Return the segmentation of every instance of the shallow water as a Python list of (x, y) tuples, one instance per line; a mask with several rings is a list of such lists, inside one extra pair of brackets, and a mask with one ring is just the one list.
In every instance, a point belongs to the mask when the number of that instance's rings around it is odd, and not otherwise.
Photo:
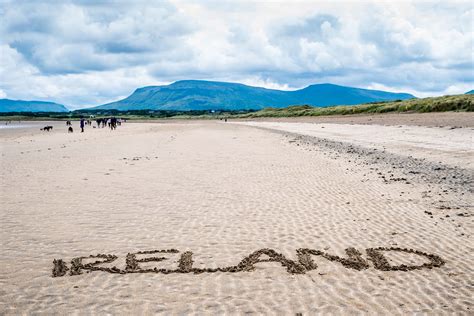
[[(31, 135), (40, 134), (49, 134), (55, 132), (67, 132), (65, 122), (55, 121), (21, 121), (20, 123), (17, 121), (13, 121), (7, 125), (5, 121), (0, 121), (0, 138), (4, 139), (12, 137), (15, 138), (19, 136)], [(40, 129), (48, 125), (53, 126), (53, 130), (49, 132), (40, 131)]]
[(32, 128), (38, 126), (38, 125), (29, 124), (13, 123), (11, 124), (0, 124), (0, 130), (3, 129), (8, 129), (25, 128)]

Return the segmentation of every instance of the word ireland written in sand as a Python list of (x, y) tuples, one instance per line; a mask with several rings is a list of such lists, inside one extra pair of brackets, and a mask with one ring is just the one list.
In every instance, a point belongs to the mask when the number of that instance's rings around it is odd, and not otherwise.
[[(300, 248), (296, 250), (297, 260), (291, 260), (272, 249), (266, 248), (255, 251), (241, 260), (237, 265), (217, 268), (193, 268), (193, 253), (189, 251), (181, 253), (178, 262), (177, 269), (156, 268), (144, 268), (139, 265), (148, 262), (157, 262), (168, 260), (167, 256), (180, 253), (177, 249), (142, 251), (127, 254), (125, 260), (125, 268), (121, 269), (114, 266), (110, 267), (102, 266), (106, 264), (110, 266), (118, 257), (112, 254), (101, 254), (72, 258), (69, 267), (63, 259), (54, 259), (53, 264), (52, 277), (60, 277), (66, 275), (69, 270), (69, 275), (80, 275), (84, 271), (99, 271), (118, 274), (137, 273), (160, 273), (164, 274), (177, 273), (205, 273), (228, 272), (233, 273), (254, 271), (256, 263), (265, 262), (273, 262), (281, 264), (289, 274), (302, 274), (318, 268), (313, 258), (318, 256), (330, 261), (339, 263), (346, 268), (358, 270), (369, 269), (369, 260), (375, 269), (386, 271), (406, 271), (439, 267), (445, 264), (444, 260), (439, 256), (412, 249), (393, 247), (366, 248), (367, 260), (362, 257), (362, 253), (353, 247), (345, 249), (346, 257), (337, 256), (318, 250), (306, 248)], [(409, 264), (391, 265), (385, 255), (389, 252), (406, 253), (421, 257), (425, 263), (417, 265)], [(136, 255), (151, 255), (148, 257), (138, 259)]]

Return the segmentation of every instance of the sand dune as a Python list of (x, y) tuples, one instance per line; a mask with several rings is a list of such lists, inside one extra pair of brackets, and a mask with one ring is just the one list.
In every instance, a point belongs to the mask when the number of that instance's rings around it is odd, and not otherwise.
[[(472, 299), (472, 192), (458, 180), (429, 181), (398, 167), (392, 171), (386, 166), (393, 161), (373, 162), (356, 148), (349, 152), (327, 141), (301, 137), (282, 129), (278, 132), (242, 125), (200, 121), (183, 123), (127, 123), (115, 131), (88, 128), (85, 133), (67, 134), (63, 123), (56, 123), (51, 133), (40, 132), (37, 128), (1, 132), (1, 205), (0, 310), (2, 314), (37, 313), (165, 313), (188, 313), (343, 314), (470, 313), (474, 307)], [(99, 266), (127, 270), (127, 253), (159, 249), (177, 249), (180, 253), (139, 254), (136, 259), (154, 256), (169, 258), (163, 261), (138, 263), (143, 268), (178, 269), (180, 256), (187, 251), (192, 252), (193, 267), (199, 269), (235, 266), (253, 252), (267, 247), (289, 259), (298, 263), (297, 249), (309, 248), (346, 259), (345, 248), (356, 248), (367, 266), (359, 271), (319, 255), (309, 255), (318, 268), (292, 274), (278, 262), (255, 262), (253, 271), (198, 273), (113, 273), (83, 270), (81, 275), (52, 277), (53, 259), (63, 259), (69, 269), (73, 258), (98, 254), (110, 254), (118, 257), (112, 264)], [(365, 249), (379, 247), (410, 248), (438, 256), (445, 262), (442, 266), (406, 271), (384, 271), (375, 268)], [(392, 251), (384, 253), (391, 265), (421, 265), (428, 262), (426, 258), (413, 254)], [(468, 156), (460, 154), (457, 158), (439, 153), (438, 157), (462, 179), (469, 179), (471, 170), (457, 167)], [(448, 137), (425, 150), (438, 150), (438, 145), (461, 150), (463, 144)], [(390, 154), (404, 154), (393, 142), (383, 143)], [(344, 140), (362, 148), (367, 145), (354, 136)], [(333, 140), (337, 140), (333, 126), (326, 127)], [(270, 259), (267, 254), (258, 259)]]

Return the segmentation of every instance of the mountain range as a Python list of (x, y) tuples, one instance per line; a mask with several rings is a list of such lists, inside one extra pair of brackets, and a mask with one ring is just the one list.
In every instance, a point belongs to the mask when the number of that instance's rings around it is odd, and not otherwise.
[(318, 84), (294, 91), (286, 91), (256, 87), (235, 83), (194, 80), (182, 80), (168, 85), (158, 86), (150, 86), (137, 89), (127, 98), (114, 102), (98, 106), (90, 109), (144, 110), (178, 110), (182, 111), (191, 110), (258, 110), (267, 107), (279, 108), (294, 105), (308, 105), (325, 107), (335, 105), (351, 105), (372, 102), (414, 98), (410, 93), (397, 93), (341, 86), (332, 84)]
[(26, 101), (20, 100), (0, 99), (0, 112), (70, 112), (64, 105), (52, 102), (40, 101)]
[[(195, 80), (181, 80), (168, 85), (137, 88), (131, 95), (124, 99), (90, 108), (90, 110), (108, 109), (127, 110), (177, 110), (181, 111), (194, 110), (258, 110), (268, 107), (281, 108), (293, 105), (307, 105), (325, 107), (336, 105), (350, 105), (373, 102), (410, 99), (416, 97), (407, 93), (395, 93), (383, 91), (349, 87), (331, 84), (319, 84), (311, 85), (305, 88), (293, 91), (287, 91), (257, 87), (236, 83)], [(64, 105), (52, 102), (40, 101), (28, 101), (4, 99), (0, 99), (0, 112), (69, 112), (68, 108)], [(474, 94), (473, 89), (465, 94)]]

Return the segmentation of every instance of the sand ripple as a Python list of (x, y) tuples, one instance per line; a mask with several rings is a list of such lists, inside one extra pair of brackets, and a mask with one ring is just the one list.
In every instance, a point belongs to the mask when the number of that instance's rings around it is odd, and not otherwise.
[[(244, 313), (285, 314), (344, 314), (471, 313), (473, 307), (472, 294), (472, 218), (469, 209), (435, 210), (431, 199), (422, 196), (436, 185), (392, 180), (388, 185), (367, 165), (357, 165), (342, 153), (337, 160), (326, 147), (291, 141), (283, 135), (244, 126), (205, 122), (184, 124), (126, 124), (115, 132), (94, 130), (68, 135), (60, 125), (47, 135), (39, 133), (2, 138), (1, 202), (0, 310), (2, 314), (40, 313), (123, 314), (133, 313), (228, 314)], [(328, 255), (310, 254), (311, 263), (318, 267), (301, 274), (291, 274), (279, 262), (255, 262), (253, 271), (206, 273), (140, 273), (112, 274), (101, 271), (52, 278), (53, 259), (61, 258), (69, 265), (73, 258), (100, 253), (118, 256), (113, 264), (123, 270), (127, 267), (127, 254), (156, 249), (179, 249), (179, 253), (137, 254), (135, 259), (164, 256), (168, 260), (139, 262), (145, 268), (177, 269), (182, 254), (192, 252), (192, 266), (201, 269), (234, 266), (258, 249), (270, 248), (290, 260), (298, 261), (296, 249), (315, 249)], [(440, 267), (403, 271), (383, 271), (375, 269), (364, 249), (380, 247), (411, 248), (440, 256), (446, 263)], [(386, 252), (389, 265), (423, 265), (425, 259), (402, 252)], [(344, 263), (359, 266), (358, 270), (330, 260), (330, 255), (353, 260)]]

